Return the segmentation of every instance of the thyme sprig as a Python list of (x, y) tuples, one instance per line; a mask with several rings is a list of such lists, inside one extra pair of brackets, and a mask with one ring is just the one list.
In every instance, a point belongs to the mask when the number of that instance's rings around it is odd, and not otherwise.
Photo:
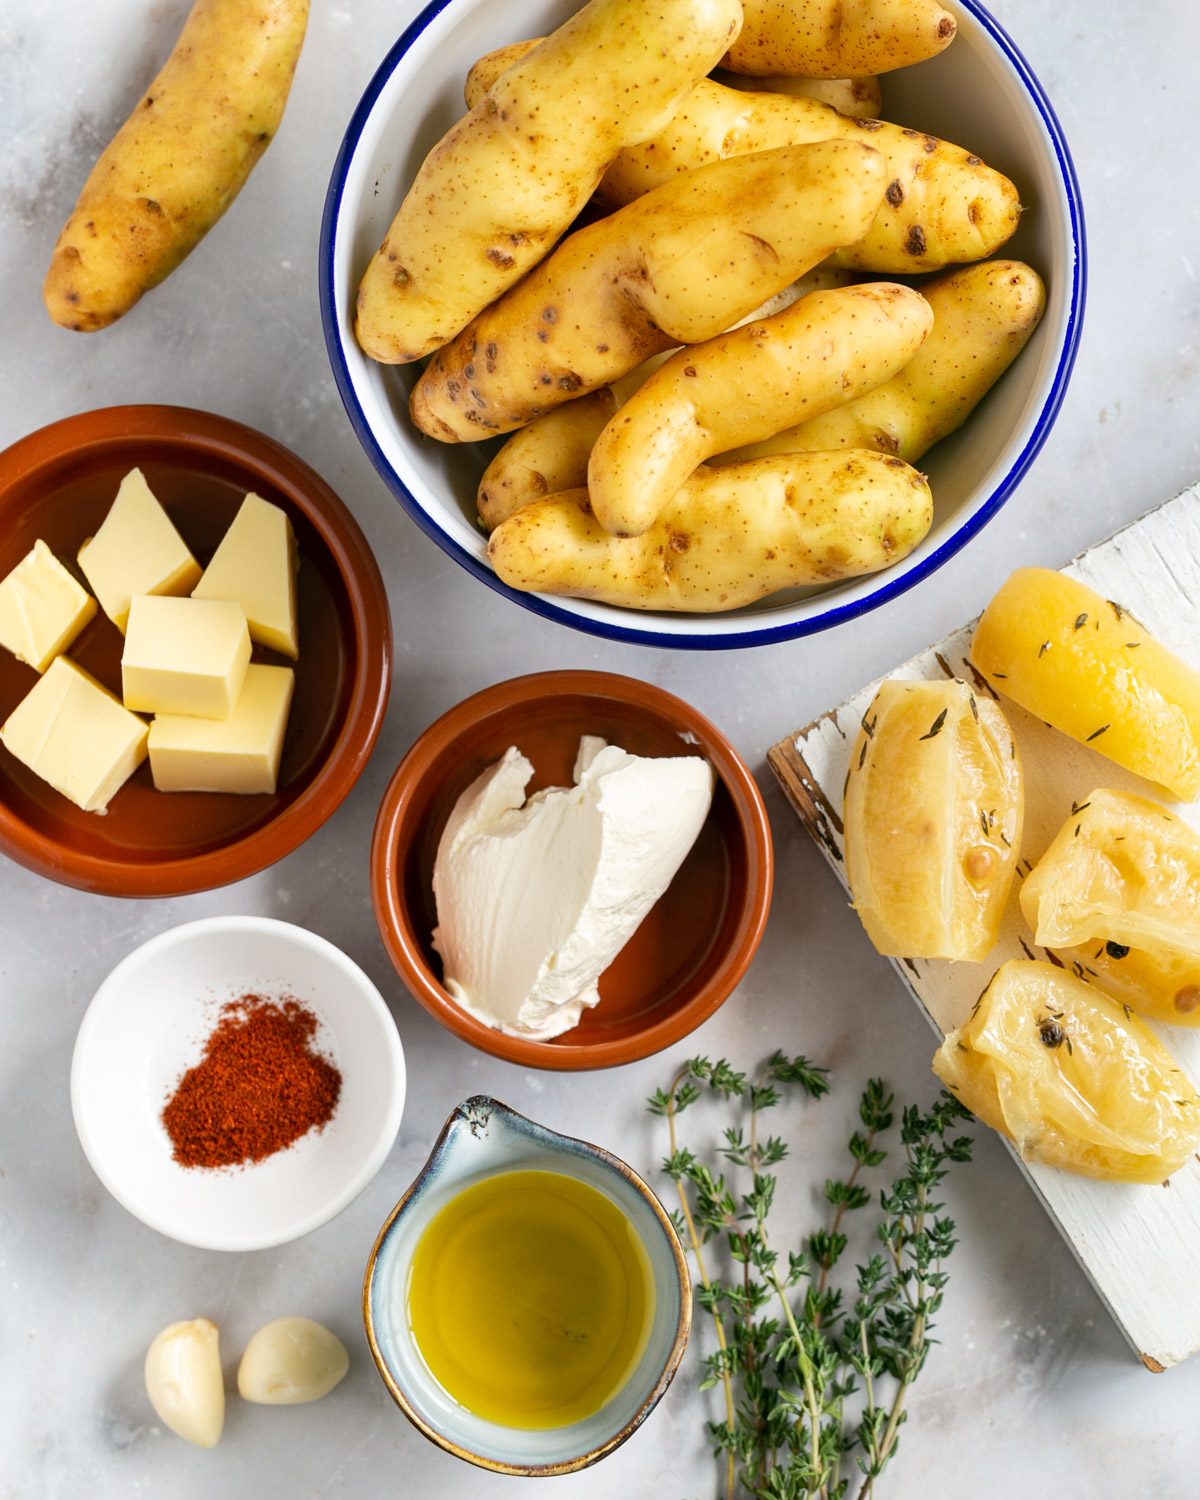
[[(846, 1218), (877, 1200), (864, 1178), (886, 1161), (884, 1139), (895, 1123), (894, 1099), (881, 1079), (870, 1079), (861, 1096), (845, 1174), (825, 1181), (829, 1220), (783, 1256), (768, 1238), (768, 1219), (776, 1198), (776, 1167), (789, 1156), (783, 1137), (764, 1133), (762, 1117), (791, 1091), (816, 1101), (829, 1091), (828, 1073), (802, 1056), (789, 1058), (777, 1050), (752, 1077), (722, 1060), (693, 1057), (647, 1103), (652, 1113), (666, 1118), (670, 1149), (662, 1168), (676, 1184), (681, 1208), (673, 1217), (696, 1262), (698, 1305), (712, 1316), (717, 1349), (705, 1359), (701, 1390), (720, 1389), (724, 1416), (706, 1425), (716, 1455), (722, 1459), (727, 1500), (742, 1492), (763, 1500), (845, 1500), (856, 1482), (858, 1500), (871, 1500), (877, 1480), (897, 1450), (909, 1390), (926, 1361), (948, 1276), (943, 1266), (955, 1244), (955, 1227), (935, 1195), (952, 1163), (970, 1160), (971, 1138), (951, 1133), (968, 1112), (944, 1091), (926, 1113), (910, 1105), (900, 1113), (901, 1166), (890, 1186), (878, 1192), (877, 1250), (840, 1286), (834, 1280), (849, 1242)], [(735, 1106), (735, 1123), (726, 1127), (712, 1166), (680, 1142), (680, 1115), (702, 1099)], [(852, 1456), (859, 1475), (843, 1472)]]

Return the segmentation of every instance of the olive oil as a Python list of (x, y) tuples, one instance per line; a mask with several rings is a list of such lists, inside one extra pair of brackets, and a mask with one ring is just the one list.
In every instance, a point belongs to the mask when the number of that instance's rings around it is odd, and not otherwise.
[(560, 1173), (528, 1170), (502, 1173), (466, 1187), (439, 1211), (421, 1235), (414, 1254), (407, 1289), (407, 1312), (414, 1339), (433, 1377), (456, 1402), (486, 1420), (521, 1429), (557, 1428), (587, 1417), (603, 1406), (623, 1385), (644, 1348), (655, 1304), (649, 1260), (634, 1228), (620, 1208), (591, 1185)]

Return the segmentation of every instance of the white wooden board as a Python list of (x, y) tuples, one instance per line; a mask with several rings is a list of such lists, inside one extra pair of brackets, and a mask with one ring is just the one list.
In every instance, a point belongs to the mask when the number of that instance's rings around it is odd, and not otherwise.
[[(1018, 1163), (1130, 1343), (1149, 1369), (1159, 1371), (1200, 1350), (1200, 1160), (1192, 1160), (1164, 1187), (1105, 1184), (1036, 1165)], [(1083, 554), (1063, 570), (1127, 609), (1187, 661), (1200, 668), (1200, 488), (1198, 484)], [(849, 758), (863, 715), (879, 683), (872, 683), (834, 710), (771, 748), (768, 758), (787, 795), (844, 885), (842, 794)], [(1098, 786), (1148, 792), (1146, 784), (1004, 700), (1003, 705), (1016, 735), (1026, 774), (1026, 818), (1021, 867), (1025, 873), (1039, 858), (1072, 809)], [(963, 1022), (994, 968), (1011, 957), (1045, 957), (1022, 920), (1014, 890), (998, 947), (984, 964), (905, 959), (891, 962), (939, 1035)], [(978, 690), (996, 696), (967, 658), (974, 621), (888, 675), (904, 679), (964, 678)], [(1200, 1029), (1169, 1027), (1159, 1030), (1186, 1072), (1200, 1084)], [(1176, 809), (1200, 830), (1200, 805)]]

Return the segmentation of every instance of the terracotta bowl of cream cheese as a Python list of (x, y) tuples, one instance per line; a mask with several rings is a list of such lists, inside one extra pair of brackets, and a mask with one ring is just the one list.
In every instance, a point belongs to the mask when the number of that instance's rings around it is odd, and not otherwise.
[[(745, 974), (760, 941), (770, 904), (774, 863), (767, 815), (752, 774), (726, 738), (696, 710), (660, 688), (624, 676), (588, 671), (554, 671), (512, 679), (478, 693), (443, 715), (419, 737), (397, 768), (382, 799), (371, 850), (371, 888), (376, 917), (386, 949), (405, 984), (420, 1003), (450, 1031), (484, 1051), (523, 1066), (561, 1071), (619, 1066), (651, 1055), (688, 1035), (724, 1003)], [(447, 990), (432, 936), (438, 919), (432, 883), (439, 840), (459, 796), (513, 745), (532, 762), (534, 774), (526, 793), (569, 785), (583, 736), (597, 736), (639, 757), (703, 755), (716, 773), (713, 801), (699, 835), (667, 889), (599, 980), (600, 1002), (574, 1028), (548, 1040), (507, 1034), (464, 1010)]]

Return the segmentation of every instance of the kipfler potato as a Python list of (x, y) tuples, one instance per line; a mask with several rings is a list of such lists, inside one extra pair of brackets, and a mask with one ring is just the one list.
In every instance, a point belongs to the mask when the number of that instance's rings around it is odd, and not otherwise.
[[(874, 119), (850, 118), (816, 99), (764, 92), (743, 92), (706, 78), (694, 85), (662, 132), (620, 152), (603, 176), (597, 194), (606, 203), (622, 206), (678, 175), (714, 161), (789, 145), (836, 139), (864, 141), (882, 153), (887, 162), (887, 189), (874, 218), (860, 241), (837, 250), (833, 260), (844, 267), (893, 275), (938, 270), (947, 265), (975, 261), (992, 254), (1015, 232), (1020, 216), (1019, 196), (1013, 183), (969, 151), (924, 132)], [(538, 45), (530, 41), (478, 60), (468, 77), (467, 98), (479, 95), (514, 52)]]
[(622, 537), (645, 532), (700, 462), (737, 444), (739, 438), (771, 435), (804, 411), (816, 416), (884, 383), (909, 362), (933, 326), (933, 312), (918, 291), (884, 282), (813, 293), (778, 313), (683, 350), (667, 360), (608, 422), (591, 450), (587, 483), (593, 514), (604, 528)]
[(309, 0), (196, 0), (170, 57), (96, 163), (55, 246), (42, 292), (47, 310), (56, 324), (73, 331), (90, 332), (110, 325), (176, 268), (230, 206), (280, 126), (305, 32)]
[(663, 127), (688, 89), (711, 68), (741, 24), (740, 0), (592, 0), (505, 74), (437, 144), (422, 164), (359, 286), (355, 332), (362, 350), (379, 362), (403, 363), (418, 359), (448, 341), (545, 255), (589, 199), (605, 167), (624, 146), (646, 139)]
[(1023, 349), (1037, 327), (1045, 306), (1045, 287), (1036, 272), (1019, 261), (995, 260), (959, 269), (922, 285), (920, 291), (934, 312), (933, 329), (911, 361), (887, 383), (841, 407), (784, 430), (770, 438), (735, 449), (714, 459), (717, 464), (788, 452), (867, 448), (895, 454), (915, 464), (934, 444), (958, 428)]
[(823, 583), (876, 571), (904, 558), (927, 532), (932, 520), (932, 498), (924, 478), (903, 461), (875, 453), (796, 454), (717, 470), (702, 466), (688, 479), (653, 525), (639, 537), (619, 538), (606, 531), (591, 513), (586, 490), (571, 491), (531, 503), (503, 522), (491, 535), (488, 552), (499, 578), (521, 590), (571, 595), (644, 610), (710, 612), (731, 610), (786, 588)]
[(512, 430), (553, 407), (617, 379), (652, 355), (676, 344), (699, 342), (724, 330), (844, 243), (853, 243), (871, 220), (885, 188), (885, 164), (879, 153), (854, 141), (829, 141), (721, 161), (674, 179), (618, 212), (569, 236), (554, 252), (435, 355), (411, 393), (410, 412), (419, 429), (445, 442), (466, 441)]
[[(586, 486), (590, 450), (613, 413), (637, 391), (670, 354), (667, 350), (652, 357), (613, 383), (543, 414), (513, 433), (489, 463), (476, 492), (479, 522), (489, 531), (527, 502), (564, 490)], [(776, 314), (813, 291), (849, 285), (853, 273), (823, 265), (813, 268), (746, 316), (745, 323)]]
[(958, 27), (953, 15), (934, 0), (744, 0), (744, 24), (723, 65), (746, 74), (797, 74), (812, 77), (874, 76), (933, 57), (952, 43)]

